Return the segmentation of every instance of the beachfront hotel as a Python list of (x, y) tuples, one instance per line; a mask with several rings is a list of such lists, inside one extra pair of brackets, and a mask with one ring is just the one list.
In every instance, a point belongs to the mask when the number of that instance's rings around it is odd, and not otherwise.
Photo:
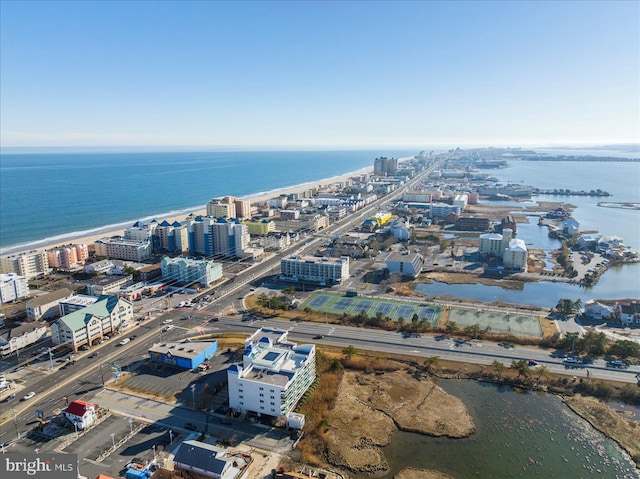
[(316, 372), (315, 345), (311, 344), (298, 345), (287, 340), (288, 331), (269, 328), (261, 328), (245, 341), (242, 365), (232, 365), (227, 370), (229, 397), (229, 407), (238, 414), (254, 413), (258, 416), (266, 415), (277, 417), (285, 416), (291, 412), (303, 395), (315, 380)]
[(159, 249), (163, 251), (180, 253), (189, 251), (189, 234), (187, 225), (176, 221), (170, 223), (166, 220), (159, 223), (155, 229), (155, 234), (157, 238)]
[(60, 318), (51, 325), (52, 342), (56, 345), (66, 344), (72, 347), (75, 353), (84, 344), (91, 346), (98, 340), (102, 340), (104, 335), (123, 330), (129, 326), (133, 319), (133, 306), (131, 302), (123, 298), (105, 295), (99, 297), (94, 304), (73, 312)]
[(340, 284), (349, 277), (349, 256), (344, 256), (337, 258), (328, 258), (324, 257), (320, 258), (312, 256), (296, 256), (289, 258), (283, 258), (280, 263), (280, 278), (285, 281), (299, 281), (316, 283), (322, 285)]
[(88, 247), (84, 244), (75, 244), (56, 248), (47, 251), (47, 254), (50, 267), (55, 268), (71, 269), (83, 264), (89, 257)]
[(229, 219), (198, 216), (187, 221), (189, 232), (189, 250), (191, 254), (199, 254), (207, 256), (242, 257), (249, 245), (250, 238), (247, 226), (236, 219)]
[(8, 274), (9, 273), (15, 273), (28, 279), (34, 278), (42, 275), (46, 275), (50, 273), (51, 269), (49, 265), (47, 252), (43, 250), (32, 250), (34, 251), (24, 252), (0, 258), (0, 273)]
[(100, 239), (95, 242), (95, 254), (99, 257), (105, 257), (113, 259), (118, 259), (141, 262), (150, 258), (151, 252), (151, 244), (150, 240), (133, 240), (118, 236)]

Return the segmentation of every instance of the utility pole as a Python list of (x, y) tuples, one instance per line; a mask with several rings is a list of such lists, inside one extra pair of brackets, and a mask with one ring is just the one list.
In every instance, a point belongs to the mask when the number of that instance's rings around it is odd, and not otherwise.
[(196, 385), (194, 384), (193, 383), (190, 387), (192, 394), (192, 396), (193, 408), (196, 409), (195, 398), (195, 391)]

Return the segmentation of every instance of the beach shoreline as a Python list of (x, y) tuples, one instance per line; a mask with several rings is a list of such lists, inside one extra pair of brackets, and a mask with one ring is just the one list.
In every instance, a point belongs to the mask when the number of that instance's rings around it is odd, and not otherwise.
[[(46, 250), (72, 244), (84, 244), (89, 245), (102, 238), (123, 235), (125, 229), (131, 226), (137, 221), (147, 222), (156, 219), (159, 223), (166, 220), (170, 223), (177, 221), (182, 222), (188, 215), (206, 215), (206, 204), (145, 217), (83, 231), (72, 232), (54, 237), (6, 247), (0, 249), (0, 255), (7, 256), (37, 250)], [(315, 186), (324, 187), (357, 176), (365, 174), (370, 174), (374, 171), (372, 165), (360, 169), (335, 176), (305, 183), (259, 192), (237, 198), (245, 200), (250, 200), (252, 204), (264, 202), (282, 194), (292, 194)], [(220, 197), (227, 196), (221, 193)]]

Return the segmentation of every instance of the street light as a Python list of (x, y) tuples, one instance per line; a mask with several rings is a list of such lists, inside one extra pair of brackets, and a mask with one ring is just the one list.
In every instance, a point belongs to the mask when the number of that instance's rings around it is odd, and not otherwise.
[(53, 363), (52, 358), (53, 356), (51, 348), (49, 348), (48, 353), (49, 354), (50, 368), (49, 368), (51, 372), (53, 369)]
[(114, 439), (115, 433), (111, 433), (112, 442), (112, 446), (115, 451), (115, 441)]
[(170, 439), (170, 443), (171, 445), (173, 440), (172, 438), (173, 432), (171, 429), (167, 432), (169, 432)]
[(192, 396), (193, 407), (194, 409), (196, 408), (195, 399), (195, 390), (196, 386), (197, 385), (193, 384), (189, 387), (191, 388)]
[(18, 441), (20, 438), (20, 434), (18, 426), (16, 414), (16, 410), (15, 408), (11, 408), (10, 410), (12, 413), (14, 421), (14, 423)]
[(154, 462), (156, 462), (156, 447), (157, 446), (153, 445), (152, 446), (154, 457)]
[(133, 418), (129, 417), (128, 419), (130, 427), (130, 433), (132, 433), (132, 428)]

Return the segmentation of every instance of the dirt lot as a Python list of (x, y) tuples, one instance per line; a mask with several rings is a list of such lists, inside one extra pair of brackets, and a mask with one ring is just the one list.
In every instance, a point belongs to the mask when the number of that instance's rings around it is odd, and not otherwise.
[(345, 373), (339, 388), (336, 405), (327, 418), (326, 440), (328, 447), (327, 460), (332, 464), (360, 472), (372, 472), (388, 470), (388, 465), (379, 447), (389, 444), (392, 433), (398, 429), (437, 436), (465, 437), (475, 432), (475, 424), (463, 403), (457, 398), (448, 394), (428, 379), (404, 370), (379, 375), (349, 371)]

